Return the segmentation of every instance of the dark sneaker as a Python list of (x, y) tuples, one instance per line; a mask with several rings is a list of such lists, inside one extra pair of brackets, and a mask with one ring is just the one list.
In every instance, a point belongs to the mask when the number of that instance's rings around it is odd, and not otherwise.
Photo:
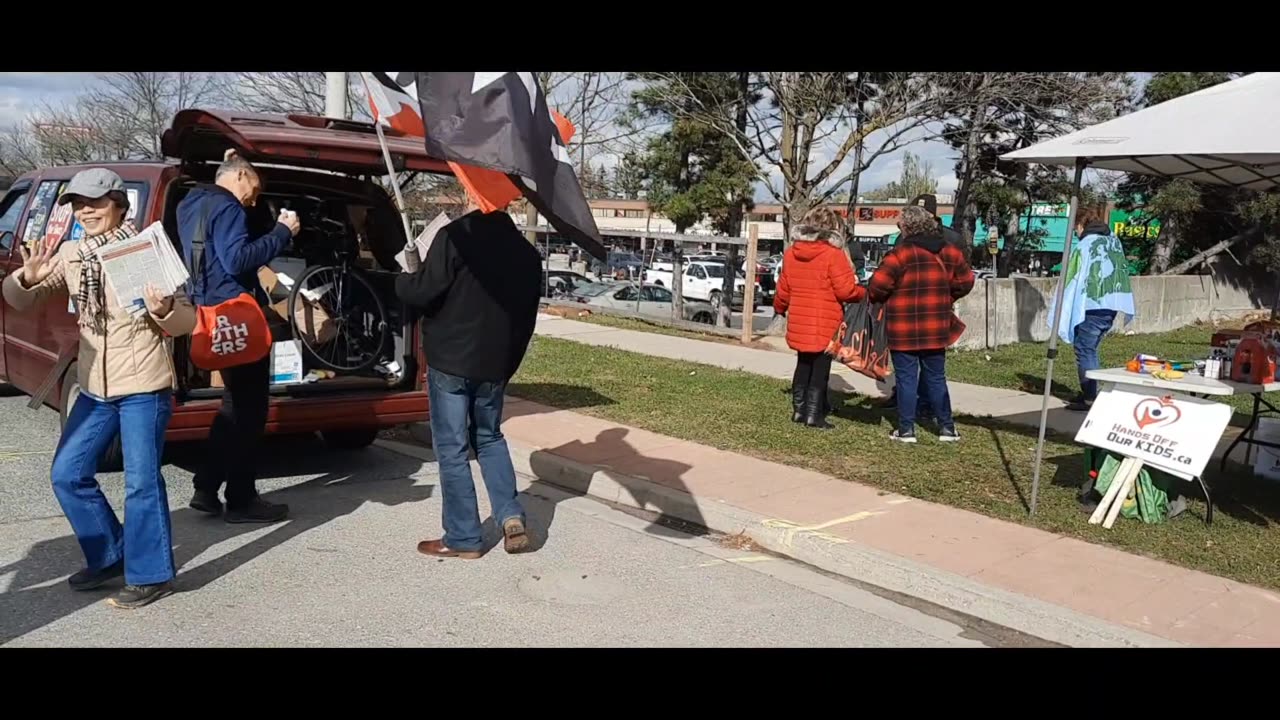
[(122, 609), (135, 609), (140, 608), (173, 593), (172, 581), (157, 584), (145, 585), (127, 585), (118, 593), (107, 601), (111, 606)]
[(904, 433), (899, 430), (895, 430), (890, 434), (890, 439), (894, 441), (910, 444), (914, 444), (917, 443), (917, 438), (914, 432)]
[(939, 440), (942, 442), (959, 442), (961, 439), (955, 428), (943, 428), (939, 434)]
[(510, 518), (503, 523), (504, 549), (508, 554), (524, 553), (530, 549), (530, 540), (524, 522), (519, 518)]
[(73, 591), (86, 591), (98, 588), (114, 579), (122, 576), (124, 572), (123, 559), (106, 568), (98, 570), (84, 569), (70, 576), (68, 583)]
[(1067, 410), (1075, 412), (1088, 412), (1091, 410), (1092, 402), (1087, 400), (1081, 396), (1078, 396), (1065, 405)]
[(219, 499), (216, 491), (196, 490), (189, 504), (189, 507), (202, 513), (213, 515), (221, 515), (223, 512), (223, 505)]
[(234, 508), (227, 507), (224, 517), (227, 523), (270, 523), (282, 521), (287, 517), (289, 508), (286, 504), (269, 503), (256, 495), (247, 506)]

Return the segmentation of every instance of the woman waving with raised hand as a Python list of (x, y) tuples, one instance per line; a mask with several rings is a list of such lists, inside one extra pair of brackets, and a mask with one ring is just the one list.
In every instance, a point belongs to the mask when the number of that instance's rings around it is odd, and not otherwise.
[[(194, 308), (182, 293), (168, 297), (148, 286), (145, 296), (146, 312), (136, 317), (124, 309), (106, 286), (98, 251), (138, 234), (126, 219), (129, 203), (121, 177), (108, 169), (94, 168), (77, 173), (57, 202), (70, 205), (86, 236), (81, 241), (22, 251), (24, 266), (3, 281), (3, 297), (14, 312), (30, 311), (64, 289), (70, 294), (78, 314), (79, 350), (76, 372), (81, 393), (73, 402), (51, 466), (53, 490), (83, 550), (87, 566), (68, 579), (72, 590), (91, 590), (123, 575), (126, 585), (108, 602), (120, 608), (139, 608), (171, 593), (175, 569), (167, 494), (161, 471), (161, 459), (176, 381), (169, 338), (190, 333), (197, 322)], [(118, 434), (121, 438), (125, 473), (125, 518), (123, 527), (96, 481), (97, 462)]]

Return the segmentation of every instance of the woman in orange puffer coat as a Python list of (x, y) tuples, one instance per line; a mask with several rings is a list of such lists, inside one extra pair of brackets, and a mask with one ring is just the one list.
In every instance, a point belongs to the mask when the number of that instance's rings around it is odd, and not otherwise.
[(774, 303), (775, 313), (787, 316), (787, 344), (798, 353), (792, 388), (793, 421), (817, 428), (831, 429), (826, 420), (826, 397), (832, 358), (824, 352), (844, 317), (843, 303), (863, 300), (866, 290), (858, 284), (848, 256), (845, 252), (844, 221), (834, 210), (819, 207), (809, 211), (801, 224), (792, 230), (793, 245), (785, 252)]

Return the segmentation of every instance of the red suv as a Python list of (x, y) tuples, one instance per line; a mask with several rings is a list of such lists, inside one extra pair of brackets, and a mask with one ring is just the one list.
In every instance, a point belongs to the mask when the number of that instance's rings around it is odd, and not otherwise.
[[(187, 110), (176, 115), (161, 144), (168, 161), (102, 163), (124, 179), (130, 200), (130, 215), (139, 229), (160, 221), (181, 253), (176, 217), (177, 204), (195, 184), (213, 182), (216, 167), (230, 147), (259, 167), (265, 186), (256, 207), (248, 209), (251, 231), (267, 232), (274, 223), (273, 209), (287, 206), (299, 211), (303, 227), (284, 262), (306, 265), (309, 224), (332, 234), (336, 222), (351, 228), (352, 217), (361, 217), (359, 270), (380, 295), (391, 330), (384, 355), (403, 371), (390, 377), (368, 372), (297, 384), (273, 384), (266, 433), (318, 433), (334, 447), (359, 448), (372, 443), (380, 429), (428, 419), (425, 371), (416, 323), (394, 297), (395, 256), (405, 245), (403, 225), (388, 192), (374, 179), (386, 176), (386, 164), (372, 124), (298, 115), (281, 116), (223, 111)], [(69, 299), (54, 299), (33, 312), (17, 313), (0, 301), (0, 379), (61, 412), (64, 421), (78, 393), (74, 357), (79, 334)], [(18, 243), (79, 241), (80, 231), (67, 206), (56, 206), (55, 199), (73, 175), (88, 165), (39, 169), (17, 178), (0, 201), (0, 277), (22, 266)], [(185, 342), (179, 341), (174, 348), (179, 387), (166, 439), (176, 441), (204, 440), (222, 400), (217, 378), (187, 362)], [(452, 174), (445, 163), (427, 157), (422, 141), (389, 133), (387, 139), (396, 171)], [(104, 466), (120, 466), (119, 440), (103, 459)]]

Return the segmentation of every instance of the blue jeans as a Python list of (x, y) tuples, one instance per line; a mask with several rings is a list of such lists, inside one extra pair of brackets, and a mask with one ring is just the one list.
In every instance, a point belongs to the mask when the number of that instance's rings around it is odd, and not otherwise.
[(1087, 379), (1086, 372), (1100, 368), (1098, 348), (1103, 338), (1112, 328), (1116, 315), (1116, 310), (1090, 310), (1086, 312), (1084, 321), (1075, 327), (1073, 345), (1078, 371), (1078, 377), (1084, 400), (1091, 402), (1098, 396), (1098, 381)]
[[(102, 570), (123, 559), (127, 584), (144, 585), (167, 582), (176, 576), (167, 492), (160, 468), (166, 429), (172, 413), (171, 394), (168, 390), (103, 400), (81, 393), (71, 409), (53, 460), (51, 474), (54, 493), (77, 538), (90, 570)], [(123, 528), (95, 478), (98, 460), (119, 433), (121, 437), (125, 477), (125, 521)]]
[[(890, 351), (898, 395), (899, 433), (913, 433), (917, 414), (922, 408), (922, 401), (927, 399), (927, 406), (942, 429), (955, 429), (948, 389), (945, 376), (945, 350), (911, 352)], [(922, 390), (924, 397), (919, 397)]]
[(507, 445), (500, 429), (506, 383), (473, 381), (428, 368), (428, 386), (433, 449), (438, 462), (443, 498), (444, 544), (450, 549), (460, 551), (478, 551), (482, 549), (482, 531), (474, 482), (468, 458), (468, 449), (474, 449), (490, 500), (492, 515), (500, 526), (512, 517), (524, 521), (524, 511), (518, 500), (515, 473)]

